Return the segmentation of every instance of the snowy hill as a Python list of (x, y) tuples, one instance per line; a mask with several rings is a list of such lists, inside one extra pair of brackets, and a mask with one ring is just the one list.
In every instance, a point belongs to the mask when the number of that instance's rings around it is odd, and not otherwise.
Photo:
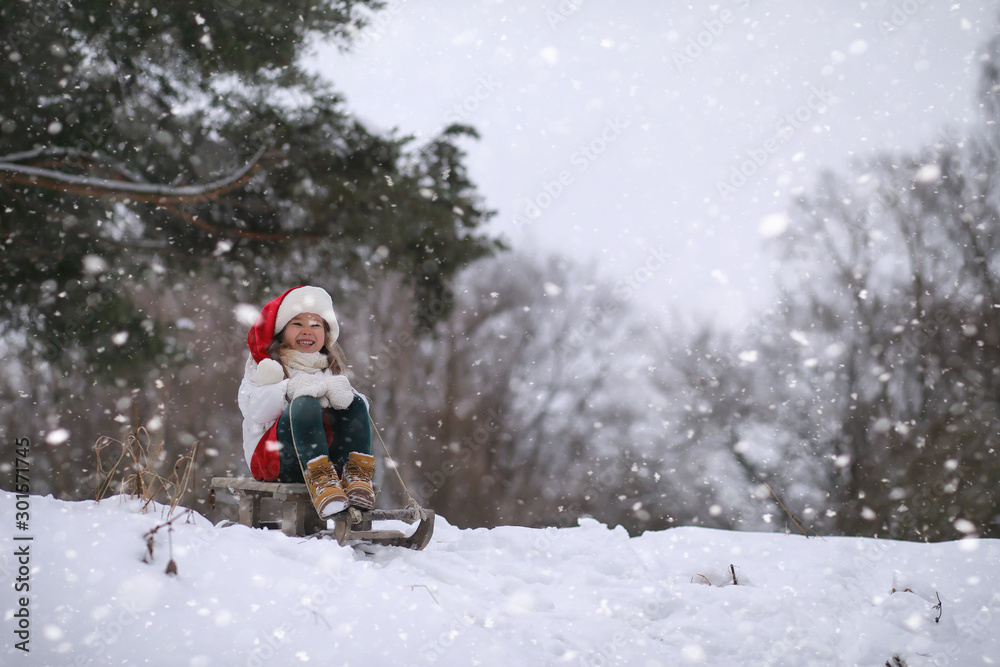
[[(930, 545), (854, 538), (821, 538), (680, 528), (634, 537), (591, 521), (569, 529), (456, 529), (439, 517), (433, 541), (422, 553), (385, 547), (375, 553), (238, 526), (218, 528), (194, 513), (154, 533), (151, 563), (143, 535), (165, 522), (164, 507), (140, 514), (138, 502), (112, 498), (98, 504), (31, 497), (29, 530), (16, 530), (15, 496), (0, 493), (0, 523), (6, 536), (0, 564), (4, 665), (477, 665), (510, 667), (524, 665), (811, 665), (983, 665), (1000, 663), (1000, 540), (971, 540)], [(29, 654), (17, 649), (19, 624), (27, 626)], [(165, 574), (171, 549), (177, 568), (177, 576)]]

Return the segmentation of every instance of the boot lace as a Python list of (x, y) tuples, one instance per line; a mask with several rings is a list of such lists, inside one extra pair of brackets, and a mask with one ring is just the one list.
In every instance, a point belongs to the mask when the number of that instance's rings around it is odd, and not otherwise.
[(345, 477), (351, 480), (357, 480), (370, 483), (372, 481), (374, 470), (370, 468), (364, 468), (352, 460), (349, 460), (345, 465)]
[(310, 476), (318, 491), (324, 490), (331, 487), (339, 485), (339, 480), (332, 466), (328, 464), (324, 466), (310, 469)]

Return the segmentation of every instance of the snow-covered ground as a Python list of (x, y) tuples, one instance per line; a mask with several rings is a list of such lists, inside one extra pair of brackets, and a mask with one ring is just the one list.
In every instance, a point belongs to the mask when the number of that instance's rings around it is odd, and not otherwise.
[[(114, 497), (97, 504), (31, 496), (27, 530), (18, 530), (14, 495), (0, 493), (0, 530), (5, 538), (0, 565), (4, 665), (457, 665), (626, 665), (636, 667), (659, 665), (897, 665), (974, 665), (1000, 664), (1000, 540), (976, 540), (931, 544), (678, 528), (631, 538), (623, 531), (585, 520), (578, 528), (459, 530), (439, 517), (432, 543), (422, 552), (384, 547), (371, 552), (239, 526), (219, 528), (195, 513), (155, 532), (150, 563), (144, 534), (165, 523), (163, 506), (141, 514), (137, 502)], [(19, 624), (27, 626), (29, 654), (17, 649)], [(177, 575), (166, 575), (171, 543)]]

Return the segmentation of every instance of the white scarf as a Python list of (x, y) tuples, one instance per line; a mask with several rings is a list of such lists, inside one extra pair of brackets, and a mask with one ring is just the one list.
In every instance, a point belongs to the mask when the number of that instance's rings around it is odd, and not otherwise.
[(330, 366), (330, 361), (328, 357), (321, 352), (305, 353), (291, 349), (283, 349), (280, 353), (280, 357), (282, 362), (287, 368), (312, 373), (320, 372)]

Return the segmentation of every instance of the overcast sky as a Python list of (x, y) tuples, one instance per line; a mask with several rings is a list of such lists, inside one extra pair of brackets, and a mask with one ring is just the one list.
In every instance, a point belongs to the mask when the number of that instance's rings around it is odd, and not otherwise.
[(652, 0), (568, 0), (533, 3), (498, 0), (390, 0), (348, 54), (320, 46), (312, 63), (346, 95), (349, 110), (374, 127), (429, 137), (453, 121), (471, 124), (483, 134), (480, 142), (465, 142), (471, 175), (490, 208), (500, 211), (492, 224), (514, 247), (562, 253), (584, 261), (596, 258), (600, 272), (610, 282), (633, 280), (641, 307), (710, 316), (735, 326), (773, 299), (770, 276), (779, 269), (764, 249), (763, 239), (779, 233), (792, 196), (813, 183), (821, 168), (843, 170), (851, 158), (885, 150), (915, 150), (942, 132), (959, 130), (979, 121), (975, 98), (979, 49), (999, 30), (1000, 3), (923, 1), (805, 2), (798, 0), (722, 0), (716, 4)]

